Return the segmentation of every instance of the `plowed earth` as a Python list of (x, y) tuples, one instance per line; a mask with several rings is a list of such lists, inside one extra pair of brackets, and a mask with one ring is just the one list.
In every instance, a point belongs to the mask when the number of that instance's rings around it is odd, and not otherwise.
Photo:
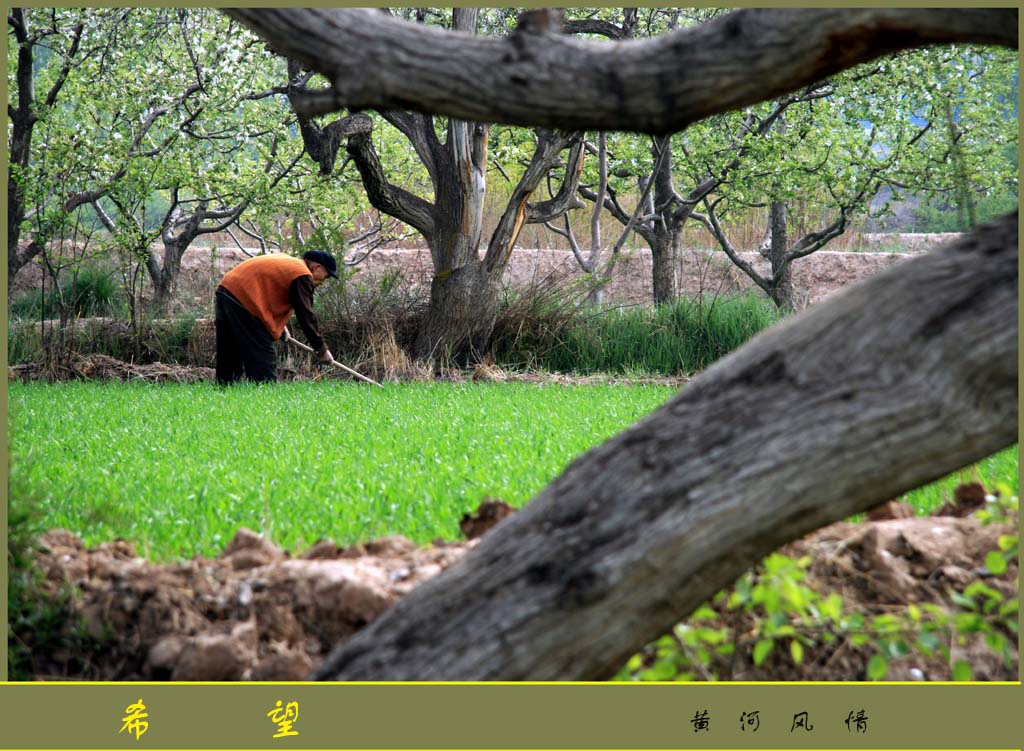
[[(70, 591), (73, 616), (64, 625), (68, 645), (54, 653), (33, 656), (36, 679), (231, 681), (304, 680), (332, 649), (376, 618), (412, 588), (454, 564), (487, 530), (514, 511), (502, 502), (489, 500), (463, 519), (462, 530), (471, 540), (420, 547), (399, 536), (343, 548), (325, 540), (294, 556), (246, 529), (240, 530), (219, 557), (159, 565), (138, 558), (130, 542), (119, 540), (88, 549), (72, 533), (56, 529), (42, 536), (37, 558), (45, 577), (44, 595), (51, 598)], [(1014, 525), (983, 525), (969, 513), (977, 508), (981, 486), (963, 486), (940, 516), (914, 518), (909, 508), (892, 501), (876, 510), (867, 522), (833, 524), (785, 547), (781, 552), (791, 557), (812, 557), (805, 582), (820, 593), (839, 592), (846, 610), (871, 615), (905, 611), (907, 604), (927, 602), (950, 608), (950, 594), (981, 578), (1008, 599), (1015, 598), (1016, 564), (998, 578), (984, 568), (985, 553), (996, 548), (998, 535), (1014, 533)], [(739, 645), (726, 676), (734, 680), (862, 680), (870, 651), (841, 639), (809, 650), (799, 666), (784, 654), (775, 654), (755, 669), (743, 635), (750, 624), (738, 617), (729, 622)], [(951, 662), (965, 658), (972, 666), (974, 680), (1016, 680), (1016, 654), (1009, 665), (987, 649), (980, 637), (952, 647), (951, 661), (912, 654), (890, 663), (889, 680), (949, 680)], [(76, 628), (85, 630), (89, 639), (70, 638)]]

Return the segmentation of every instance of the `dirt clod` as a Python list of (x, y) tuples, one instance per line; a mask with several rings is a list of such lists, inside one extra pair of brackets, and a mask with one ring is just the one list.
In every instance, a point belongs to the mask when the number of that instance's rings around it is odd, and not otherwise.
[(961, 485), (955, 488), (953, 500), (944, 504), (934, 512), (934, 516), (950, 516), (963, 518), (968, 516), (985, 504), (987, 491), (980, 483), (974, 482)]
[(895, 500), (890, 500), (871, 509), (867, 513), (867, 519), (870, 521), (881, 521), (891, 519), (911, 518), (916, 515), (912, 506), (906, 502)]
[(307, 679), (314, 669), (314, 663), (304, 651), (289, 650), (281, 653), (270, 655), (259, 662), (248, 677), (254, 681), (298, 681)]
[(461, 532), (468, 539), (477, 539), (496, 525), (500, 521), (514, 513), (515, 509), (500, 499), (492, 499), (488, 498), (483, 501), (475, 512), (465, 514), (460, 521), (459, 526)]
[(194, 636), (186, 642), (174, 663), (171, 679), (175, 681), (235, 681), (240, 679), (256, 658), (257, 630), (253, 622), (243, 622), (234, 626), (229, 633), (210, 633)]

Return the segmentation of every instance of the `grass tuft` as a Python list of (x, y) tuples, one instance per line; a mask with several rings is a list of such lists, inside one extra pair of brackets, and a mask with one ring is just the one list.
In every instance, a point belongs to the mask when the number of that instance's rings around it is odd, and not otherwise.
[(562, 316), (552, 324), (538, 317), (540, 331), (530, 337), (522, 337), (522, 346), (510, 346), (499, 353), (499, 363), (515, 366), (522, 365), (558, 372), (567, 372), (585, 375), (600, 373), (627, 375), (653, 374), (671, 376), (698, 372), (744, 343), (757, 333), (779, 320), (779, 314), (772, 304), (756, 294), (726, 298), (681, 298), (674, 304), (655, 307), (648, 306)]

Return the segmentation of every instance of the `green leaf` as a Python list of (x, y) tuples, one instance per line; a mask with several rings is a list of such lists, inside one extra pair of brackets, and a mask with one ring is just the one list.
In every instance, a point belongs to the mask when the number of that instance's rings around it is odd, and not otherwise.
[(900, 627), (897, 618), (891, 614), (882, 614), (873, 618), (873, 628), (882, 633), (888, 633), (896, 630)]
[(985, 566), (992, 574), (997, 575), (1003, 574), (1007, 568), (1007, 562), (1003, 555), (1000, 551), (990, 551), (985, 558)]
[(671, 661), (666, 660), (657, 663), (647, 670), (642, 673), (644, 680), (651, 681), (671, 681), (675, 676), (677, 671)]
[(697, 630), (697, 635), (700, 640), (707, 645), (714, 646), (723, 643), (730, 635), (729, 629), (725, 628), (714, 629), (708, 628), (702, 628)]
[(934, 633), (929, 631), (923, 631), (918, 636), (917, 643), (920, 650), (927, 656), (931, 656), (940, 645), (940, 641)]
[(786, 601), (790, 603), (798, 611), (803, 609), (806, 599), (801, 587), (792, 579), (783, 579), (780, 583), (780, 587), (782, 595)]
[(1002, 655), (1007, 646), (1007, 639), (999, 632), (992, 631), (985, 634), (985, 641), (989, 648), (996, 654)]
[(885, 677), (888, 671), (888, 662), (884, 656), (880, 654), (875, 654), (869, 660), (867, 667), (867, 676), (869, 680), (880, 680)]
[(910, 651), (910, 649), (906, 642), (901, 639), (892, 639), (885, 642), (885, 651), (890, 658), (896, 659), (907, 655)]
[(968, 681), (972, 680), (973, 672), (970, 664), (966, 661), (962, 660), (958, 660), (954, 665), (952, 671), (952, 677), (954, 681)]
[(766, 624), (766, 630), (770, 629), (772, 630), (777, 629), (789, 623), (789, 615), (785, 612), (777, 611), (770, 614)]
[(791, 567), (793, 563), (792, 559), (778, 553), (773, 553), (765, 558), (763, 563), (766, 573), (772, 575), (778, 574)]
[(983, 630), (985, 625), (981, 616), (976, 613), (962, 613), (956, 616), (955, 623), (957, 631), (961, 633), (971, 633)]
[(980, 581), (974, 581), (965, 588), (962, 593), (966, 597), (973, 598), (980, 594), (983, 594), (987, 589), (986, 585)]
[(802, 662), (804, 655), (804, 649), (800, 642), (795, 639), (790, 641), (790, 650), (793, 660), (796, 664), (800, 664)]
[(761, 639), (755, 645), (753, 651), (753, 661), (755, 666), (759, 666), (763, 663), (774, 647), (774, 639)]
[(917, 605), (913, 604), (908, 604), (908, 614), (912, 621), (917, 622), (921, 621), (921, 610)]
[(743, 592), (736, 590), (730, 596), (727, 603), (727, 608), (732, 610), (745, 603), (749, 600), (749, 591)]
[(841, 619), (843, 603), (842, 597), (835, 593), (831, 593), (819, 603), (819, 607), (822, 615), (832, 620), (835, 625), (839, 625)]
[(1017, 535), (1001, 535), (998, 539), (998, 545), (999, 549), (1005, 552), (1010, 551), (1017, 547), (1019, 543), (1019, 539)]
[(705, 604), (700, 607), (692, 614), (690, 616), (688, 620), (692, 622), (698, 622), (704, 620), (712, 620), (717, 618), (718, 614), (714, 609)]
[(959, 593), (953, 592), (951, 595), (951, 599), (953, 603), (963, 608), (971, 610), (977, 610), (977, 603), (971, 598)]
[(862, 614), (858, 613), (852, 613), (847, 620), (847, 628), (854, 630), (859, 630), (864, 628), (864, 618)]

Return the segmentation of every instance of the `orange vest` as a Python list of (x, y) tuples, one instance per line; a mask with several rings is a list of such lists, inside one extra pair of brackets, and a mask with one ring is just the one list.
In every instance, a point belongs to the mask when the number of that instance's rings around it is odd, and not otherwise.
[(247, 259), (226, 273), (220, 284), (228, 290), (251, 314), (262, 322), (275, 341), (280, 338), (292, 312), (292, 306), (289, 296), (290, 284), (300, 276), (312, 276), (305, 262), (298, 258), (282, 254), (270, 254)]

